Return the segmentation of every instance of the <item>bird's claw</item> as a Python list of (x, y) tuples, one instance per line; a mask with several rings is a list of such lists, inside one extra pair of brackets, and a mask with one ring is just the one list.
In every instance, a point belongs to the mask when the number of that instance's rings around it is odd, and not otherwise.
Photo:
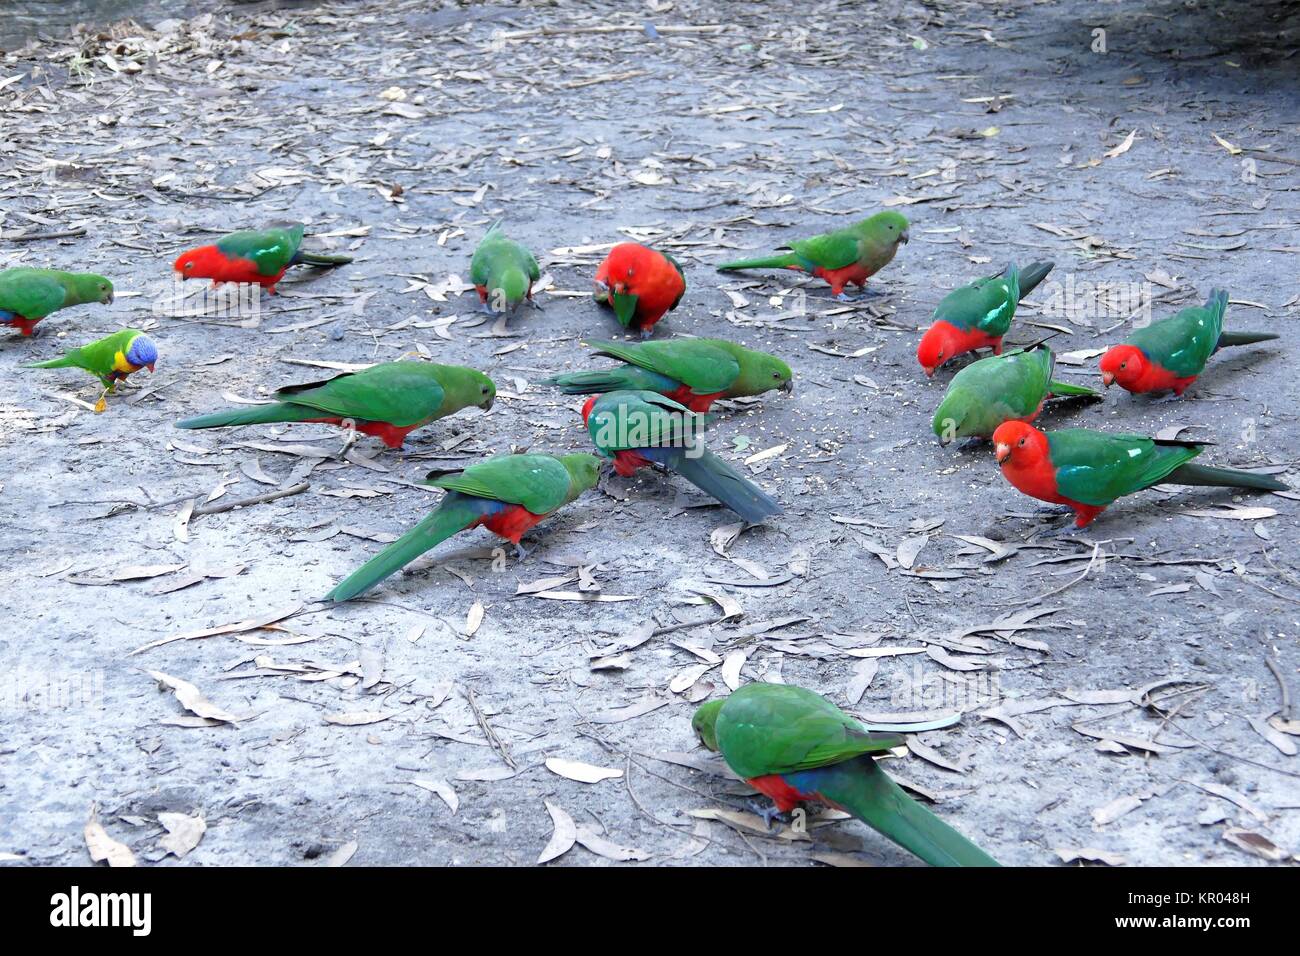
[(758, 800), (751, 802), (751, 808), (755, 814), (762, 818), (769, 832), (774, 829), (773, 825), (774, 821), (789, 825), (791, 821), (790, 814), (781, 812), (774, 803)]

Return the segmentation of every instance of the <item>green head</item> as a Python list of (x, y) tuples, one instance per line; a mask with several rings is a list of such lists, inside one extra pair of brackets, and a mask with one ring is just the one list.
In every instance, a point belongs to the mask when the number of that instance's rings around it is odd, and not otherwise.
[(971, 397), (963, 390), (950, 389), (936, 410), (932, 423), (932, 429), (941, 446), (960, 438), (970, 437), (976, 433), (968, 428), (971, 424), (973, 402)]
[(441, 414), (449, 414), (459, 409), (474, 406), (487, 410), (492, 407), (496, 393), (495, 384), (488, 376), (477, 370), (460, 366), (443, 366), (438, 373), (437, 378), (445, 393)]
[(717, 717), (726, 700), (712, 700), (699, 707), (692, 718), (692, 727), (702, 743), (708, 750), (717, 752), (719, 748), (717, 743), (716, 728)]
[(867, 238), (885, 244), (907, 243), (909, 239), (909, 221), (902, 214), (892, 210), (888, 210), (876, 214), (858, 223), (855, 229)]
[(772, 389), (779, 389), (788, 393), (793, 393), (792, 371), (784, 361), (768, 353), (737, 347), (736, 356), (739, 366), (739, 374), (726, 393), (729, 397), (757, 395)]
[(114, 288), (112, 282), (103, 276), (87, 273), (67, 273), (64, 282), (65, 287), (77, 304), (93, 303), (108, 304), (114, 302)]
[(509, 267), (494, 275), (489, 285), (488, 296), (488, 303), (494, 311), (502, 311), (512, 309), (525, 299), (530, 285), (530, 278), (522, 268)]
[(557, 457), (569, 473), (570, 486), (566, 501), (571, 502), (583, 493), (596, 485), (601, 467), (601, 459), (594, 455), (586, 453), (574, 453)]

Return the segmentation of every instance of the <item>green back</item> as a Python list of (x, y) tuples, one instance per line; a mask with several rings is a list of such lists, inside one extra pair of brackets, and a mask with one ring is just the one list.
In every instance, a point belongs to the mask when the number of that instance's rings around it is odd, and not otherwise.
[(217, 248), (226, 256), (252, 261), (261, 275), (268, 276), (275, 275), (288, 267), (300, 247), (304, 232), (303, 224), (296, 224), (291, 226), (275, 227), (263, 230), (240, 231), (226, 235), (216, 242)]
[(89, 273), (72, 273), (59, 270), (41, 269), (23, 267), (0, 271), (0, 310), (11, 312), (33, 320), (42, 319), (58, 309), (84, 303), (112, 301), (113, 291), (112, 282), (102, 276)]
[(1010, 263), (1001, 273), (979, 279), (948, 294), (937, 306), (933, 318), (937, 321), (944, 321), (966, 331), (977, 329), (995, 337), (1004, 335), (1011, 324), (1019, 298), (1019, 268)]
[(744, 779), (808, 770), (842, 762), (863, 754), (882, 752), (901, 745), (903, 739), (895, 735), (872, 734), (824, 697), (803, 688), (782, 684), (752, 683), (743, 686), (729, 696), (717, 713), (714, 731), (718, 747), (729, 766)]
[(702, 427), (702, 418), (678, 403), (658, 393), (649, 391), (613, 391), (600, 396), (593, 405), (587, 421), (588, 432), (597, 450), (606, 457), (613, 457), (614, 453), (621, 450), (657, 447), (687, 447), (692, 436), (687, 430), (687, 421), (693, 429)]
[(1127, 339), (1127, 343), (1137, 347), (1149, 358), (1177, 376), (1186, 377), (1199, 375), (1216, 349), (1221, 335), (1228, 297), (1226, 293), (1213, 294), (1204, 305), (1186, 308), (1171, 317), (1137, 330)]
[(116, 358), (119, 353), (125, 355), (134, 339), (143, 333), (133, 329), (123, 329), (87, 345), (70, 351), (63, 358), (66, 363), (86, 370), (103, 379), (114, 370)]
[(1033, 413), (1047, 394), (1055, 359), (1050, 349), (1041, 347), (1029, 351), (1017, 350), (980, 359), (963, 368), (954, 376), (943, 399), (935, 413), (932, 425), (935, 435), (948, 433), (950, 437), (990, 436), (1005, 421), (1023, 418)]
[[(459, 472), (429, 480), (427, 484), (473, 496), (520, 505), (533, 514), (547, 515), (578, 496), (584, 488), (574, 488), (581, 482), (573, 477), (579, 466), (545, 454), (507, 454), (493, 457), (474, 464)], [(594, 456), (586, 455), (581, 457), (595, 461)]]
[(1144, 436), (1111, 434), (1087, 429), (1065, 429), (1046, 432), (1059, 493), (1070, 499), (1089, 505), (1106, 506), (1118, 498), (1157, 484), (1179, 467), (1199, 455), (1202, 448), (1196, 445), (1160, 442)]
[(540, 279), (540, 271), (534, 256), (522, 245), (506, 237), (497, 222), (487, 233), (476, 249), (471, 262), (471, 280), (474, 285), (486, 287), (489, 291), (489, 302), (493, 297), (494, 292), (502, 296), (508, 305), (513, 305), (524, 299), (531, 283)]
[(422, 424), (454, 413), (463, 408), (488, 402), (495, 396), (495, 386), (487, 376), (470, 368), (415, 361), (399, 361), (381, 364), (355, 373), (346, 373), (325, 381), (292, 386), (277, 391), (276, 398), (281, 401), (317, 409), (342, 418), (386, 422), (401, 427)]
[(900, 236), (906, 233), (908, 225), (907, 219), (897, 212), (886, 211), (863, 220), (849, 227), (791, 243), (790, 248), (809, 264), (829, 270), (840, 269), (859, 263), (873, 273), (890, 262), (895, 255)]
[(674, 339), (636, 343), (589, 341), (584, 343), (601, 354), (676, 380), (689, 388), (694, 395), (709, 395), (720, 393), (725, 397), (756, 395), (784, 385), (792, 376), (789, 366), (775, 356), (720, 339)]

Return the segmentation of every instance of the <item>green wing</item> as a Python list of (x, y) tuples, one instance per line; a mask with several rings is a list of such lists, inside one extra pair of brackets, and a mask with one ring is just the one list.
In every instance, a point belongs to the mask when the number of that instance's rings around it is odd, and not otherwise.
[(816, 266), (829, 270), (845, 268), (857, 262), (861, 255), (860, 238), (853, 230), (845, 229), (793, 242), (790, 247), (804, 259)]
[(1160, 442), (1144, 436), (1116, 435), (1085, 429), (1067, 429), (1047, 432), (1052, 463), (1055, 469), (1058, 493), (1084, 504), (1104, 506), (1123, 496), (1157, 484), (1177, 468), (1200, 454), (1201, 446), (1188, 443)]
[(216, 246), (224, 255), (251, 261), (256, 265), (259, 274), (267, 276), (275, 275), (290, 265), (302, 242), (304, 225), (299, 224), (289, 227), (279, 227), (263, 230), (254, 230), (231, 233), (218, 240)]
[(401, 361), (381, 364), (359, 372), (340, 375), (326, 381), (288, 387), (277, 391), (276, 398), (282, 401), (318, 409), (338, 417), (389, 423), (401, 427), (423, 423), (438, 415), (446, 393), (438, 376), (444, 367), (429, 363)]
[(944, 321), (964, 330), (978, 329), (992, 336), (1001, 336), (1009, 329), (1019, 297), (1018, 284), (1018, 271), (1012, 265), (1004, 273), (983, 278), (953, 291), (940, 302), (934, 313), (935, 321)]
[(67, 298), (66, 288), (48, 271), (21, 268), (0, 272), (0, 310), (11, 312), (28, 319), (42, 319), (63, 306)]
[(770, 774), (809, 770), (845, 761), (862, 754), (882, 752), (901, 745), (902, 737), (890, 734), (873, 734), (821, 696), (805, 689), (788, 685), (755, 683), (745, 685), (728, 697), (717, 717), (716, 731), (719, 748), (727, 762), (737, 774), (747, 779)]
[(569, 472), (560, 461), (550, 455), (521, 454), (496, 456), (470, 466), (461, 472), (429, 480), (427, 484), (469, 495), (520, 505), (533, 514), (548, 514), (566, 503), (570, 482)]
[(988, 436), (1003, 422), (1031, 415), (1046, 396), (1054, 360), (1049, 349), (1036, 349), (1029, 351), (1017, 350), (977, 360), (959, 371), (954, 377), (935, 415), (935, 434), (941, 434), (945, 427), (952, 427), (952, 438), (975, 435)]
[(692, 435), (686, 432), (686, 423), (699, 424), (701, 418), (678, 403), (658, 393), (649, 391), (614, 391), (601, 396), (592, 407), (587, 424), (593, 444), (607, 457), (620, 450), (656, 447), (685, 447), (691, 443)]
[(704, 339), (672, 339), (638, 344), (597, 341), (583, 342), (600, 354), (672, 378), (688, 386), (694, 394), (713, 394), (728, 389), (740, 373), (740, 366), (735, 357), (714, 340)]
[(92, 373), (103, 379), (110, 375), (114, 370), (116, 357), (119, 352), (124, 354), (129, 349), (131, 341), (141, 333), (132, 329), (123, 329), (99, 340), (69, 352), (66, 357), (69, 363)]
[(1184, 377), (1199, 375), (1217, 347), (1223, 326), (1223, 308), (1226, 304), (1226, 295), (1217, 308), (1214, 304), (1185, 308), (1170, 318), (1135, 331), (1127, 342), (1137, 347), (1146, 355), (1177, 376)]

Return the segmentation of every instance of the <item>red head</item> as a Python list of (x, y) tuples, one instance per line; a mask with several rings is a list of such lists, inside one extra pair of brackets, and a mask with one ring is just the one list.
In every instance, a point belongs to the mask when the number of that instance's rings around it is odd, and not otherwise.
[(1136, 389), (1148, 368), (1146, 357), (1138, 347), (1127, 344), (1123, 344), (1111, 348), (1103, 356), (1100, 362), (1103, 382), (1107, 387), (1116, 382), (1126, 389), (1132, 391)]
[(997, 463), (1005, 467), (1009, 464), (1016, 467), (1031, 467), (1048, 458), (1049, 452), (1047, 437), (1043, 432), (1029, 424), (1018, 421), (1008, 421), (999, 426), (992, 435)]
[(957, 353), (958, 344), (955, 329), (945, 322), (936, 322), (924, 334), (917, 348), (917, 359), (927, 375), (932, 376), (937, 368)]
[(215, 245), (210, 245), (192, 249), (183, 253), (175, 260), (173, 269), (184, 278), (213, 278), (215, 274), (214, 265), (224, 258)]
[(596, 282), (609, 287), (613, 292), (624, 292), (627, 284), (640, 272), (647, 273), (650, 269), (650, 260), (657, 255), (654, 251), (642, 245), (628, 242), (619, 244), (613, 247), (597, 271)]
[(596, 402), (600, 397), (600, 395), (593, 395), (585, 401), (581, 409), (581, 413), (584, 424), (588, 422), (589, 417), (593, 407)]

